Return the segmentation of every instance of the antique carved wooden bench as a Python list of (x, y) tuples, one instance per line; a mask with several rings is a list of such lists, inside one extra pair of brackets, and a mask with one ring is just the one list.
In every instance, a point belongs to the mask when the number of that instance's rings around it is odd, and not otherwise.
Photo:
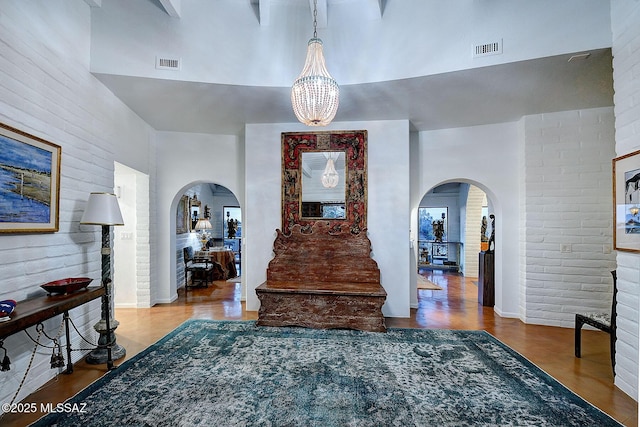
[(289, 235), (285, 235), (278, 229), (273, 250), (276, 256), (270, 261), (267, 271), (267, 281), (256, 288), (257, 295), (261, 302), (257, 324), (267, 326), (299, 326), (315, 328), (342, 328), (381, 332), (387, 331), (381, 309), (387, 295), (380, 283), (380, 272), (376, 262), (371, 257), (371, 244), (364, 230), (359, 235), (341, 231), (340, 226), (332, 227), (328, 221), (318, 221), (311, 227), (303, 228), (299, 225), (293, 226)]

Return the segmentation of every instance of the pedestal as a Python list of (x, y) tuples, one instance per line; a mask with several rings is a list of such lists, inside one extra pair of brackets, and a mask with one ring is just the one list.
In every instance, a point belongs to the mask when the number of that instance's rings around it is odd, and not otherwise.
[(89, 355), (85, 359), (86, 363), (93, 364), (103, 364), (108, 363), (109, 359), (107, 344), (111, 342), (111, 360), (117, 360), (123, 358), (126, 354), (126, 349), (117, 343), (114, 331), (118, 326), (119, 322), (112, 318), (110, 322), (110, 333), (107, 335), (107, 328), (105, 319), (100, 320), (94, 325), (94, 329), (99, 333), (98, 347), (91, 351)]
[(493, 307), (495, 303), (495, 278), (494, 273), (495, 269), (494, 262), (494, 252), (483, 252), (485, 251), (479, 253), (479, 267), (478, 290), (478, 301), (481, 305), (486, 306)]

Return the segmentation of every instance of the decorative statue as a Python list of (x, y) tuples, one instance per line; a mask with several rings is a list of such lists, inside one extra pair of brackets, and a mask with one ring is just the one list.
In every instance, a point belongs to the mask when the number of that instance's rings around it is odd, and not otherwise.
[(491, 234), (489, 239), (488, 252), (492, 253), (494, 251), (495, 247), (495, 215), (491, 214), (489, 215), (492, 221), (491, 224)]
[(489, 239), (486, 234), (488, 225), (486, 216), (483, 216), (482, 218), (481, 231), (481, 242), (488, 242)]
[(443, 242), (444, 230), (444, 221), (442, 220), (438, 220), (432, 222), (433, 231), (435, 236), (435, 242), (439, 242), (439, 243)]
[(236, 219), (230, 218), (229, 218), (227, 222), (228, 238), (231, 239), (235, 238), (237, 229), (238, 222)]
[(232, 239), (234, 239), (236, 235), (238, 224), (239, 221), (236, 219), (230, 218), (230, 212), (228, 211), (226, 212), (227, 220), (227, 238)]

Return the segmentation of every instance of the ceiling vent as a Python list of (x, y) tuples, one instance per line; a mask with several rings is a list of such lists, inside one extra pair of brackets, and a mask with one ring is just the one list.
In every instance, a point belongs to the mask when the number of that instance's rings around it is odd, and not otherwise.
[(181, 70), (181, 62), (179, 58), (175, 58), (163, 57), (157, 56), (156, 59), (155, 68), (165, 70)]
[(473, 48), (473, 58), (502, 54), (503, 53), (502, 44), (502, 38), (501, 40), (489, 43), (474, 45)]

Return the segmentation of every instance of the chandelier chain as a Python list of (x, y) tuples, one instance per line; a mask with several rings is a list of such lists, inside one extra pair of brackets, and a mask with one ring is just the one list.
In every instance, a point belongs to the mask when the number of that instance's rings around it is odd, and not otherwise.
[(317, 0), (314, 0), (313, 23), (314, 30), (313, 37), (313, 38), (317, 38)]

